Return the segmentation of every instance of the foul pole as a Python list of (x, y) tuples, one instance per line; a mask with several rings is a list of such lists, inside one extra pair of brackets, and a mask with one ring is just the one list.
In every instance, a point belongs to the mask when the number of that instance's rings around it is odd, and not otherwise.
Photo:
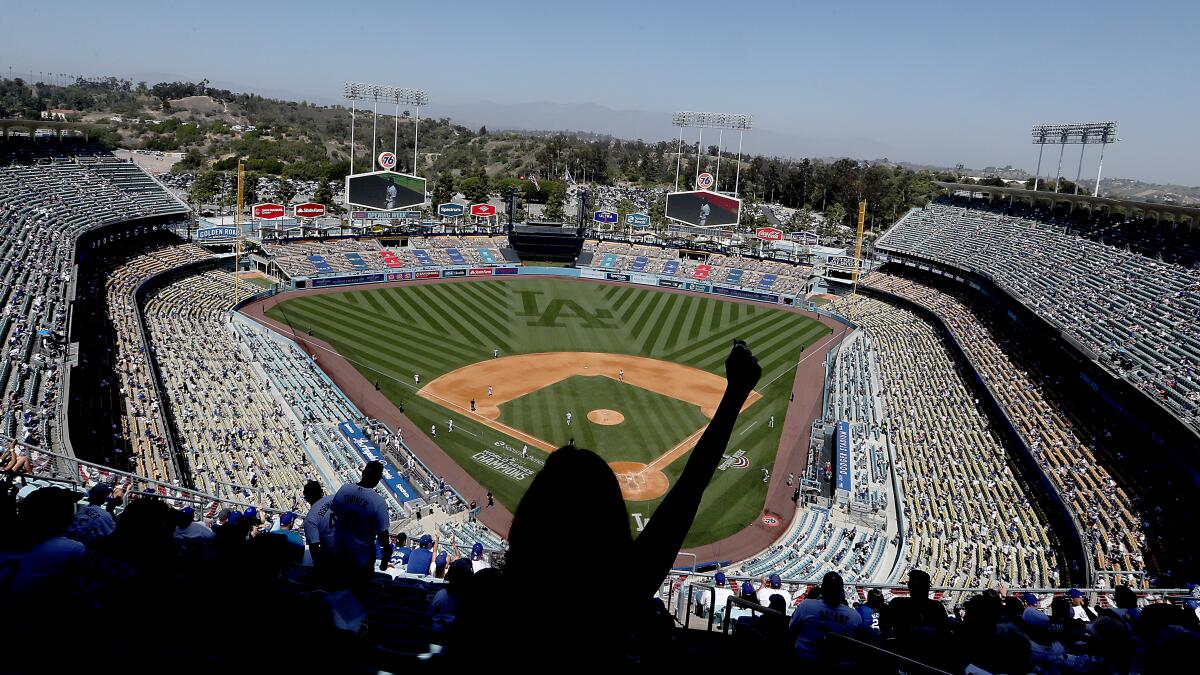
[(861, 264), (861, 255), (866, 206), (867, 202), (863, 199), (859, 204), (858, 220), (854, 264), (852, 279), (853, 286), (852, 295), (856, 295), (859, 275)]
[(238, 167), (237, 178), (238, 182), (237, 195), (237, 204), (235, 214), (235, 230), (236, 228), (235, 251), (234, 290), (234, 305), (240, 302), (239, 274), (240, 262), (240, 257), (242, 249), (242, 241), (241, 216), (243, 208), (244, 188), (244, 164), (239, 160)]

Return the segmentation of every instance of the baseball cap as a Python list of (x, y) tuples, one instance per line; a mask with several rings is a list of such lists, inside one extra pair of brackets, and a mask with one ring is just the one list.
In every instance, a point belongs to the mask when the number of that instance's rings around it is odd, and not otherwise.
[(725, 586), (727, 581), (726, 575), (722, 572), (717, 572), (714, 576), (714, 581), (717, 586)]
[(91, 487), (88, 492), (88, 498), (95, 498), (101, 496), (106, 496), (112, 493), (112, 487), (105, 483), (100, 483)]
[(243, 517), (253, 520), (257, 520), (257, 508), (253, 506), (249, 506), (244, 512)]
[(431, 535), (427, 534), (423, 534), (420, 539), (419, 542), (420, 547), (427, 548), (431, 546), (433, 542)]
[(231, 510), (228, 514), (227, 520), (227, 524), (235, 524), (241, 521), (244, 515), (240, 512), (235, 510)]
[(741, 593), (747, 595), (754, 595), (754, 590), (752, 584), (748, 581), (744, 581), (741, 588)]
[(279, 516), (279, 520), (281, 525), (289, 525), (294, 522), (297, 516), (294, 512), (285, 512)]
[(779, 589), (781, 586), (781, 577), (777, 574), (771, 574), (768, 578), (768, 583), (771, 589)]
[(1073, 588), (1068, 591), (1067, 595), (1071, 598), (1075, 599), (1078, 598), (1083, 598), (1084, 595), (1079, 589)]
[(1027, 592), (1023, 594), (1022, 598), (1025, 604), (1029, 606), (1037, 606), (1039, 603), (1037, 596), (1035, 594)]
[(479, 542), (475, 542), (472, 547), (472, 559), (482, 559), (483, 551), (483, 545)]
[(436, 566), (441, 567), (445, 566), (448, 557), (446, 552), (444, 550), (439, 552), (435, 558), (435, 562)]
[(181, 510), (181, 514), (190, 518), (194, 517), (194, 508), (190, 507), (185, 507)]

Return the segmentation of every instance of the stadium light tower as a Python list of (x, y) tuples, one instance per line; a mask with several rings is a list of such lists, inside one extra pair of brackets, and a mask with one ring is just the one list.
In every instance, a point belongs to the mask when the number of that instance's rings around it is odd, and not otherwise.
[(417, 148), (419, 133), (419, 107), (429, 103), (429, 97), (424, 90), (353, 82), (344, 83), (343, 96), (351, 102), (351, 142), (350, 173), (353, 174), (355, 121), (355, 101), (373, 101), (372, 169), (374, 168), (377, 115), (379, 102), (395, 104), (394, 153), (398, 154), (398, 134), (399, 106), (403, 104), (413, 106), (416, 111), (414, 131), (414, 143), (412, 172), (416, 174), (417, 164)]
[(699, 132), (697, 147), (697, 156), (696, 177), (699, 177), (700, 154), (702, 150), (702, 139), (703, 129), (720, 129), (718, 148), (716, 177), (714, 181), (714, 188), (718, 188), (721, 156), (723, 149), (723, 131), (729, 129), (738, 131), (739, 137), (734, 193), (737, 194), (740, 177), (740, 157), (742, 149), (743, 133), (752, 129), (754, 123), (750, 114), (683, 111), (674, 114), (672, 118), (672, 124), (680, 128), (677, 157), (676, 190), (679, 191), (679, 178), (681, 163), (683, 134), (685, 128), (697, 128)]
[(1034, 186), (1036, 192), (1040, 179), (1040, 170), (1043, 150), (1046, 145), (1060, 144), (1060, 154), (1054, 192), (1058, 192), (1061, 176), (1061, 168), (1063, 153), (1067, 144), (1080, 144), (1081, 148), (1074, 193), (1078, 194), (1084, 152), (1088, 144), (1101, 144), (1101, 153), (1093, 196), (1097, 196), (1102, 170), (1104, 149), (1106, 145), (1117, 141), (1118, 121), (1105, 121), (1098, 122), (1037, 124), (1032, 127), (1032, 143), (1039, 145), (1039, 156)]

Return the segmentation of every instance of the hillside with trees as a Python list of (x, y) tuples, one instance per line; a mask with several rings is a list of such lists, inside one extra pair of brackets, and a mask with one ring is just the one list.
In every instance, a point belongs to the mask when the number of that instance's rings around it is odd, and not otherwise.
[[(280, 193), (286, 196), (288, 181), (316, 181), (322, 198), (350, 171), (350, 116), (348, 108), (282, 100), (212, 88), (207, 82), (136, 83), (112, 77), (59, 86), (0, 79), (0, 116), (36, 119), (43, 110), (62, 108), (73, 110), (72, 119), (93, 126), (93, 137), (109, 147), (183, 153), (171, 171), (194, 174), (204, 195), (229, 183), (221, 177), (242, 161), (255, 176), (282, 178)], [(427, 178), (436, 203), (460, 192), (470, 201), (483, 201), (511, 186), (518, 188), (524, 201), (545, 204), (545, 217), (562, 218), (567, 192), (566, 175), (586, 184), (672, 188), (677, 166), (675, 141), (631, 141), (592, 134), (489, 132), (486, 127), (471, 130), (446, 118), (421, 120), (417, 173)], [(860, 198), (869, 201), (869, 224), (879, 230), (910, 207), (924, 204), (936, 192), (931, 171), (913, 171), (890, 163), (742, 156), (739, 175), (734, 152), (722, 153), (718, 190), (733, 190), (736, 175), (739, 193), (751, 206), (761, 201), (797, 210), (789, 228), (804, 229), (818, 213), (829, 226), (849, 225)], [(376, 152), (398, 148), (399, 171), (412, 171), (414, 119), (404, 110), (400, 116), (380, 115), (377, 124)], [(354, 168), (359, 173), (372, 167), (370, 111), (357, 111)], [(700, 158), (686, 152), (678, 164), (684, 185), (698, 169), (716, 172), (717, 146), (708, 146)], [(752, 207), (746, 225), (758, 224)]]

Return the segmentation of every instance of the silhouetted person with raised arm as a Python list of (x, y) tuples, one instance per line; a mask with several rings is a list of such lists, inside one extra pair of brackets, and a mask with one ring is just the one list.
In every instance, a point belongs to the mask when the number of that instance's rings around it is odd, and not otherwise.
[[(463, 660), (490, 659), (490, 655), (522, 643), (522, 662), (608, 664), (622, 662), (635, 638), (663, 626), (670, 631), (669, 617), (664, 625), (653, 595), (671, 568), (695, 517), (705, 490), (723, 456), (739, 412), (761, 376), (761, 368), (743, 341), (736, 341), (726, 361), (727, 388), (709, 424), (693, 450), (681, 474), (637, 538), (632, 538), (629, 516), (616, 477), (606, 461), (593, 452), (569, 445), (552, 452), (519, 504), (513, 520), (503, 574), (478, 578), (458, 615), (455, 640), (451, 644), (452, 657)], [(619, 583), (609, 584), (599, 601), (582, 605), (576, 602), (579, 581), (587, 571), (573, 567), (563, 556), (565, 549), (582, 543), (611, 562)]]

